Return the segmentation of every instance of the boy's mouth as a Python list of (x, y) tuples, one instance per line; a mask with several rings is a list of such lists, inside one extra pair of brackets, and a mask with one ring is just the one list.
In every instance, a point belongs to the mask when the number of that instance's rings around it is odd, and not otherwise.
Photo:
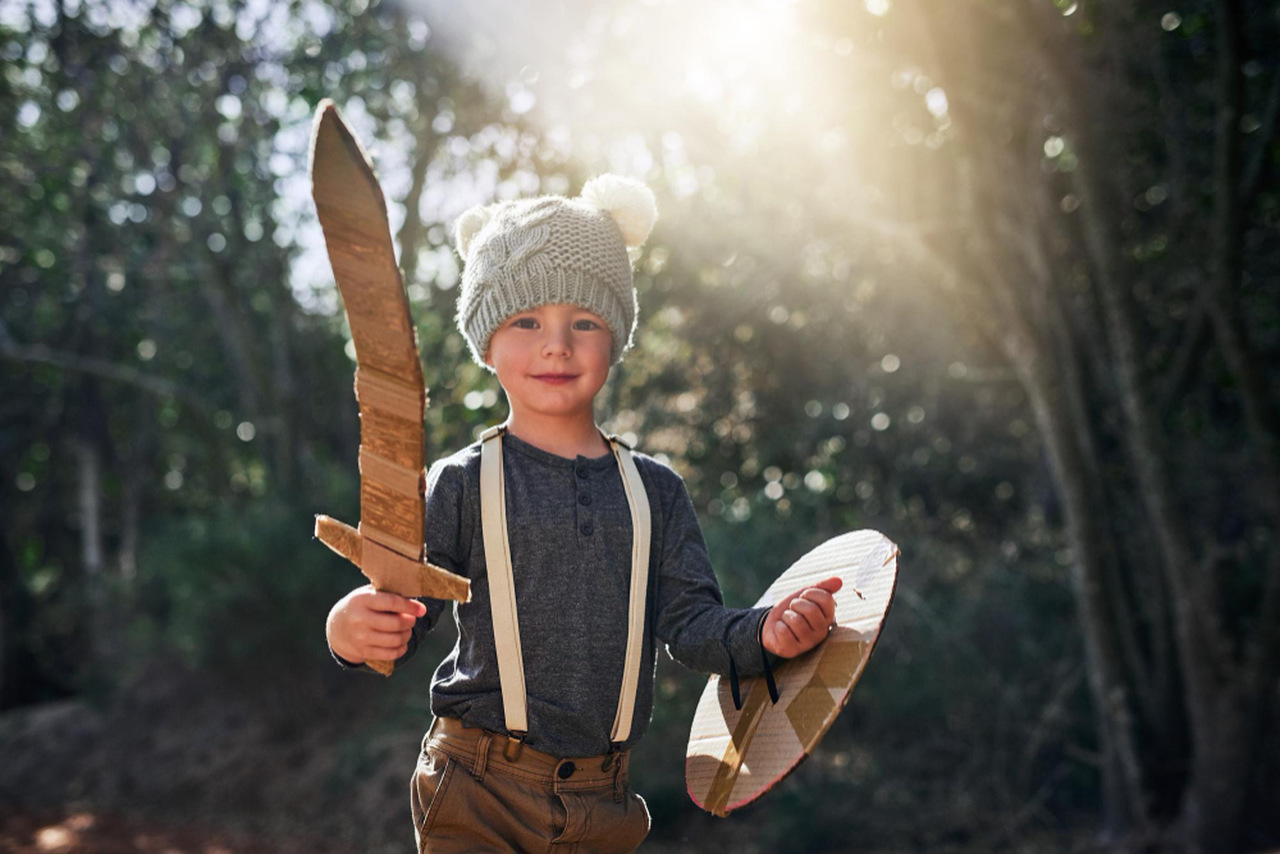
[(562, 382), (574, 379), (577, 375), (569, 374), (559, 374), (549, 373), (547, 374), (534, 375), (535, 379), (551, 382)]

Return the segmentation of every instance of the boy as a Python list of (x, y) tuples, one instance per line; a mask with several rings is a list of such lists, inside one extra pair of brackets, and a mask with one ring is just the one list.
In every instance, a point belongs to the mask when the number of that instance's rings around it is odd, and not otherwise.
[[(511, 406), (507, 423), (487, 430), (479, 441), (431, 465), (427, 477), (425, 536), (428, 561), (471, 579), (472, 601), (454, 607), (459, 641), (436, 671), (431, 686), (432, 721), (412, 780), (411, 801), (418, 851), (509, 850), (632, 851), (649, 832), (648, 807), (628, 785), (629, 753), (651, 719), (655, 642), (663, 641), (674, 658), (705, 673), (756, 675), (770, 667), (766, 653), (791, 658), (819, 644), (834, 622), (835, 577), (760, 609), (725, 609), (689, 495), (677, 472), (600, 431), (594, 422), (593, 399), (630, 345), (638, 311), (628, 253), (646, 241), (658, 214), (652, 192), (639, 181), (604, 174), (587, 183), (578, 199), (548, 196), (470, 209), (455, 224), (456, 246), (465, 263), (457, 320), (476, 361), (497, 375)], [(343, 667), (367, 669), (366, 660), (407, 660), (443, 613), (444, 600), (403, 598), (365, 585), (336, 603), (325, 626), (330, 649)]]

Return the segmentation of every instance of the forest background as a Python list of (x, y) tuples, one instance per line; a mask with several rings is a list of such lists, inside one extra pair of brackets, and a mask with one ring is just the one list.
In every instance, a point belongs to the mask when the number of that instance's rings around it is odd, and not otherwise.
[(641, 311), (637, 345), (601, 394), (598, 421), (676, 467), (691, 490), (729, 605), (746, 606), (799, 554), (847, 529), (880, 529), (903, 549), (896, 603), (866, 675), (818, 753), (763, 801), (723, 821), (702, 814), (683, 791), (683, 746), (703, 677), (661, 661), (656, 717), (632, 767), (654, 817), (649, 850), (1253, 851), (1280, 844), (1280, 417), (1278, 407), (1280, 4), (1258, 0), (1043, 0), (465, 3), (292, 0), (5, 0), (0, 3), (0, 761), (0, 838), (18, 850), (58, 850), (125, 826), (137, 850), (182, 831), (234, 850), (402, 851), (412, 845), (407, 782), (429, 713), (426, 683), (453, 638), (445, 627), (391, 681), (338, 671), (323, 643), (327, 608), (362, 578), (310, 536), (316, 512), (358, 520), (353, 350), (308, 193), (307, 142), (314, 105), (330, 96), (369, 148), (386, 192), (429, 388), (428, 460), (460, 448), (506, 414), (497, 380), (472, 364), (452, 321), (460, 265), (449, 238), (452, 221), (474, 203), (548, 192), (573, 194), (605, 170), (642, 178), (658, 193), (660, 221), (635, 266)]

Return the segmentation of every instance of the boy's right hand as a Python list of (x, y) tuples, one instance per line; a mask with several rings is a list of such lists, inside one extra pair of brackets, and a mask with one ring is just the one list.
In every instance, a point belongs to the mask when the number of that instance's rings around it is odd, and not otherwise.
[(326, 635), (331, 649), (342, 658), (355, 665), (369, 660), (394, 661), (406, 653), (415, 621), (426, 614), (426, 607), (419, 601), (392, 593), (377, 591), (371, 584), (357, 588), (337, 602), (330, 611), (326, 624)]

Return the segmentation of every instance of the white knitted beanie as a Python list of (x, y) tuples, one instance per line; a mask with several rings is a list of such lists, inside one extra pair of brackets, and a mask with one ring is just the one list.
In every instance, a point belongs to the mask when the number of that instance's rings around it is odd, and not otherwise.
[(483, 358), (493, 333), (510, 315), (542, 305), (564, 303), (583, 307), (602, 317), (612, 333), (611, 364), (617, 364), (631, 347), (638, 306), (632, 279), (631, 252), (646, 241), (658, 216), (654, 193), (639, 180), (606, 173), (588, 181), (578, 198), (551, 195), (473, 207), (462, 214), (454, 225), (455, 247), (465, 264), (455, 318), (477, 364), (492, 372)]

